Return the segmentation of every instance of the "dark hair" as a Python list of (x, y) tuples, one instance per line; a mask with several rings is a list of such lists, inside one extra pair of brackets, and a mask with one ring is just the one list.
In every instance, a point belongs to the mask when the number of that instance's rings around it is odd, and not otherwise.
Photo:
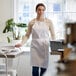
[(40, 6), (42, 6), (46, 9), (45, 5), (42, 3), (40, 3), (36, 5), (36, 10), (37, 12), (37, 8)]

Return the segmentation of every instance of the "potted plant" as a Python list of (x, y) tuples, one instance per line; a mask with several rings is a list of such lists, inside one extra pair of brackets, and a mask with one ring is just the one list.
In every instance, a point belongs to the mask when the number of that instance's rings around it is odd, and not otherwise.
[[(13, 32), (12, 33), (14, 41), (15, 40), (19, 40), (21, 36), (20, 37), (20, 33), (19, 28), (26, 28), (27, 27), (26, 23), (15, 23), (13, 18), (9, 19), (8, 19), (5, 24), (6, 24), (5, 29), (4, 27), (3, 33)], [(8, 36), (7, 38), (10, 43), (10, 40)]]

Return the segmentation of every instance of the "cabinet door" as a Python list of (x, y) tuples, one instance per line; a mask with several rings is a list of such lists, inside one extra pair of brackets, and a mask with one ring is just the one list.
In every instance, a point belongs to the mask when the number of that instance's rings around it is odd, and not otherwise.
[[(67, 23), (66, 26), (66, 43), (72, 43), (76, 42), (76, 23)], [(70, 28), (70, 33), (69, 31)], [(68, 30), (68, 28), (69, 28), (69, 29)]]
[(75, 23), (72, 27), (72, 39), (73, 43), (76, 42), (76, 25)]

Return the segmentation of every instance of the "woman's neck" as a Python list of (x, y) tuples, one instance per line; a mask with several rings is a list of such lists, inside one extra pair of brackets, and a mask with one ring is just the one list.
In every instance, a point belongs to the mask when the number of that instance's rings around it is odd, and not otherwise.
[(39, 21), (44, 21), (44, 17), (42, 16), (37, 16), (37, 18), (35, 18)]

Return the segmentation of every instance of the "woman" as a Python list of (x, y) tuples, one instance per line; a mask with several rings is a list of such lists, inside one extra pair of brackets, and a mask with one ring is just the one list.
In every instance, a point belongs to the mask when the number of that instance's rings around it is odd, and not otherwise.
[[(44, 12), (46, 8), (44, 4), (40, 3), (38, 5), (37, 3), (36, 9), (37, 17), (30, 21), (28, 26), (28, 30), (26, 34), (22, 39), (22, 42), (20, 43), (15, 45), (16, 47), (20, 47), (21, 46), (26, 42), (30, 35), (31, 33), (32, 35), (31, 50), (31, 58), (32, 72), (32, 76), (38, 76), (43, 76), (43, 75), (45, 72), (48, 66), (48, 62), (49, 52), (49, 31), (50, 31), (52, 39), (54, 39), (54, 33), (52, 23), (50, 20), (44, 17)], [(40, 70), (40, 75), (39, 74), (39, 68)]]

